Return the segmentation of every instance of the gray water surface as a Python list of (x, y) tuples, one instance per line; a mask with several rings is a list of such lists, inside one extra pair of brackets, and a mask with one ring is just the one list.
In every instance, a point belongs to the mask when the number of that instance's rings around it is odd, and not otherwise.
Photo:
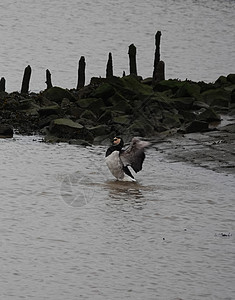
[(185, 300), (192, 299), (234, 299), (235, 249), (234, 199), (235, 191), (234, 176), (215, 172), (181, 163), (175, 163), (168, 160), (153, 147), (148, 149), (143, 170), (136, 175), (137, 183), (121, 183), (114, 180), (104, 164), (105, 146), (84, 147), (65, 144), (54, 145), (41, 143), (39, 137), (24, 137), (16, 135), (12, 140), (0, 140), (0, 176), (1, 180), (0, 243), (0, 298), (8, 300), (23, 299), (55, 299), (59, 300), (70, 299), (147, 299), (181, 299)]
[(137, 54), (138, 74), (144, 77), (152, 76), (154, 55), (154, 36), (159, 29), (162, 33), (161, 50), (161, 58), (166, 63), (166, 78), (173, 78), (210, 81), (214, 81), (221, 75), (227, 75), (234, 72), (235, 66), (235, 0), (229, 0), (222, 1), (216, 0), (200, 1), (190, 0), (134, 0), (100, 0), (92, 1), (70, 0), (42, 0), (38, 1), (26, 0), (1, 0), (0, 7), (0, 36), (1, 40), (0, 53), (0, 77), (5, 77), (7, 81), (7, 92), (20, 91), (24, 68), (30, 63), (32, 71), (30, 89), (34, 91), (45, 90), (45, 72), (48, 68), (52, 74), (52, 84), (67, 88), (74, 88), (77, 84), (77, 64), (81, 56), (85, 56), (87, 65), (86, 74), (86, 84), (94, 76), (104, 76), (109, 52), (113, 53), (114, 75), (122, 77), (123, 71), (129, 72), (128, 61), (128, 46), (133, 43), (137, 46)]

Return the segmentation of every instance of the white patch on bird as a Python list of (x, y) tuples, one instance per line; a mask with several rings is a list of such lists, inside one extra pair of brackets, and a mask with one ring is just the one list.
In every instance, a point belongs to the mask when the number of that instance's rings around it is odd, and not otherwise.
[(136, 181), (135, 179), (130, 177), (131, 176), (126, 175), (124, 171), (123, 170), (123, 164), (120, 159), (119, 155), (119, 151), (113, 151), (110, 155), (105, 158), (106, 163), (110, 171), (114, 177), (121, 181), (132, 181), (132, 182)]
[(113, 151), (110, 155), (105, 158), (106, 163), (110, 171), (113, 175), (115, 177), (120, 180), (122, 180), (124, 177), (124, 172), (122, 168), (123, 166), (121, 161), (119, 157), (119, 151)]

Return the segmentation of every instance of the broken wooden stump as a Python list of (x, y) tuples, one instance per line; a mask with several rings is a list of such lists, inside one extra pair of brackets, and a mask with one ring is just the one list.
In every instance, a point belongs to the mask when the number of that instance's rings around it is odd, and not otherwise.
[(153, 78), (153, 85), (154, 85), (159, 82), (163, 80), (165, 80), (165, 65), (164, 61), (159, 61), (156, 67), (156, 71)]
[(165, 66), (163, 61), (160, 61), (160, 45), (161, 35), (161, 31), (157, 31), (157, 32), (155, 36), (155, 49), (154, 66), (152, 84), (154, 85), (158, 82), (165, 79)]
[(129, 58), (130, 74), (137, 75), (137, 71), (136, 56), (136, 48), (134, 44), (131, 44), (129, 47), (129, 52), (128, 50)]
[(113, 77), (113, 63), (112, 58), (112, 54), (110, 51), (107, 64), (106, 69), (106, 78), (110, 78)]
[(0, 92), (5, 92), (6, 81), (4, 77), (2, 77), (0, 81)]
[(51, 88), (52, 86), (53, 88), (51, 78), (51, 74), (49, 70), (47, 68), (46, 73), (46, 82), (45, 82), (47, 86), (47, 89)]
[(23, 77), (22, 85), (21, 90), (21, 94), (28, 94), (29, 90), (29, 85), (31, 74), (31, 70), (32, 72), (30, 65), (28, 65), (25, 69)]
[(83, 87), (84, 87), (85, 83), (85, 66), (86, 68), (85, 57), (83, 56), (82, 55), (79, 61), (78, 72), (78, 77), (77, 90)]

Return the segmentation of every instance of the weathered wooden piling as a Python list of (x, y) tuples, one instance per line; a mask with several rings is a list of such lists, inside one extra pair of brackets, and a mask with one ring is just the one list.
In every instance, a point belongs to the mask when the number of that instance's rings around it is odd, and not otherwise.
[(165, 80), (165, 65), (164, 61), (159, 61), (156, 67), (156, 72), (155, 72), (153, 80), (154, 84), (163, 80)]
[(23, 77), (22, 85), (21, 89), (21, 93), (23, 94), (27, 94), (29, 91), (29, 84), (32, 70), (31, 69), (30, 65), (28, 65), (25, 69)]
[(52, 87), (53, 87), (51, 79), (51, 74), (49, 70), (47, 68), (46, 73), (46, 82), (45, 82), (47, 86), (47, 89), (51, 88)]
[(136, 56), (136, 48), (134, 44), (131, 44), (129, 47), (129, 52), (128, 50), (129, 58), (130, 74), (132, 74), (137, 75), (137, 71)]
[(2, 77), (0, 81), (0, 92), (5, 92), (6, 81), (4, 77)]
[(85, 83), (85, 70), (86, 64), (84, 55), (83, 57), (82, 55), (79, 61), (78, 72), (78, 78), (77, 89), (79, 89), (83, 87), (84, 87)]
[(106, 78), (110, 78), (113, 77), (113, 65), (112, 54), (110, 51), (108, 58), (108, 60), (106, 68)]
[(160, 45), (161, 35), (161, 31), (157, 31), (157, 33), (155, 35), (155, 52), (154, 63), (153, 78), (155, 73), (156, 72), (157, 64), (159, 63), (160, 59)]
[(162, 61), (160, 61), (160, 45), (161, 35), (161, 31), (157, 31), (157, 32), (155, 36), (155, 52), (154, 63), (153, 78), (153, 82), (152, 80), (153, 85), (157, 82), (161, 80), (165, 79), (165, 69), (164, 62)]

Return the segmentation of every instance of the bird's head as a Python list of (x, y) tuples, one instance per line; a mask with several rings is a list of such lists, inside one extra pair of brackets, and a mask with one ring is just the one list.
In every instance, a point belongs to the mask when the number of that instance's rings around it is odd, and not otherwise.
[(114, 137), (112, 141), (113, 146), (117, 146), (116, 147), (121, 149), (124, 145), (123, 139), (120, 137)]

